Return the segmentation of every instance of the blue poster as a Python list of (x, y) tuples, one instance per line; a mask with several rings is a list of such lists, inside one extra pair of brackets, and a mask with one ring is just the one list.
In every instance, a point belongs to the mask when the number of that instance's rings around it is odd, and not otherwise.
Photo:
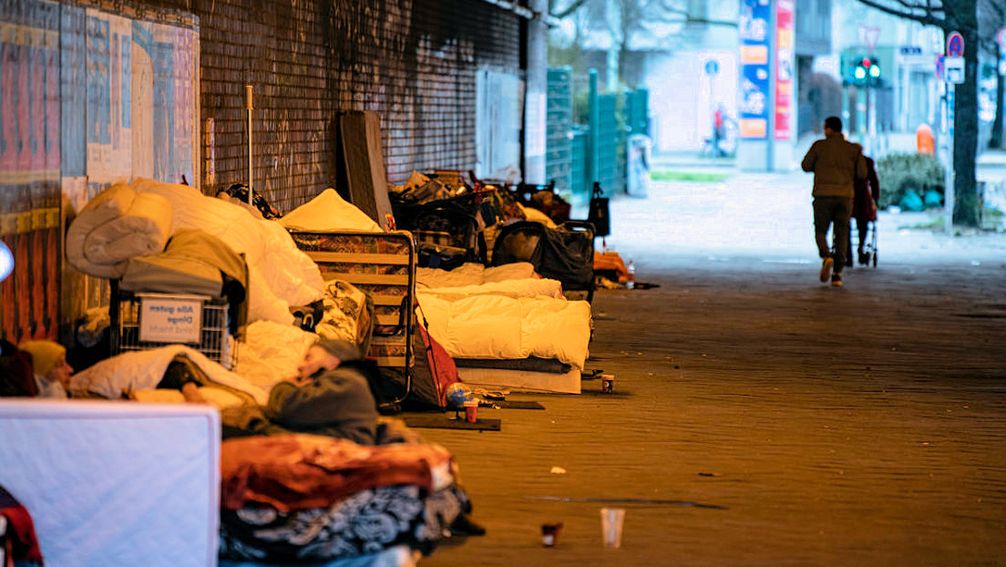
[(769, 82), (770, 74), (769, 63), (770, 23), (772, 4), (771, 0), (742, 0), (739, 25), (741, 74), (740, 78), (739, 125), (740, 134), (743, 139), (766, 139), (769, 113)]

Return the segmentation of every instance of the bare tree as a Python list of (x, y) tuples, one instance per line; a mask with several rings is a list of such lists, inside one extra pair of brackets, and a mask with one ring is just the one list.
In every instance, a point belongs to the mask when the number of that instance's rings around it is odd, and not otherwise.
[(636, 38), (648, 35), (657, 40), (670, 44), (670, 38), (687, 24), (696, 23), (736, 27), (736, 22), (710, 19), (696, 14), (689, 10), (687, 0), (550, 0), (550, 12), (555, 17), (561, 19), (589, 12), (590, 27), (595, 30), (602, 29), (611, 39), (613, 48), (617, 53), (617, 61), (613, 62), (617, 68), (619, 83), (625, 84), (624, 73), (626, 60)]
[(976, 159), (978, 135), (978, 107), (977, 103), (979, 30), (977, 13), (979, 0), (857, 0), (861, 3), (885, 13), (939, 28), (946, 34), (955, 31), (961, 33), (967, 46), (964, 53), (966, 78), (964, 83), (956, 87), (955, 95), (954, 182), (955, 204), (952, 221), (957, 225), (975, 227), (979, 222), (979, 203), (976, 190)]
[[(978, 19), (980, 48), (984, 54), (998, 62), (1003, 56), (1004, 52), (997, 40), (996, 35), (999, 29), (1006, 24), (1006, 0), (981, 0), (978, 9)], [(1003, 146), (1004, 95), (1004, 76), (997, 72), (996, 87), (996, 110), (989, 144), (989, 148), (999, 149)]]

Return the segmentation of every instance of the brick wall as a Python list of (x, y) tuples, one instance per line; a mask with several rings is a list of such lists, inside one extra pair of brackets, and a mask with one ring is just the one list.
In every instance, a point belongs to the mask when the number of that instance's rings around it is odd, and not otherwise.
[[(0, 23), (50, 30), (16, 36), (38, 47), (11, 50), (19, 60), (7, 68), (39, 69), (59, 65), (52, 37), (65, 48), (68, 33), (62, 26), (82, 16), (80, 8), (93, 8), (129, 18), (197, 29), (200, 43), (199, 131), (212, 131), (213, 149), (203, 147), (201, 170), (205, 192), (247, 179), (244, 83), (255, 84), (255, 186), (283, 211), (293, 209), (335, 182), (333, 123), (340, 110), (372, 110), (382, 117), (386, 168), (391, 182), (402, 182), (413, 169), (475, 168), (475, 71), (484, 66), (521, 75), (521, 22), (517, 16), (481, 0), (391, 0), (364, 3), (354, 0), (65, 0), (60, 24), (60, 2), (45, 0), (6, 0), (0, 10)], [(0, 285), (0, 334), (16, 341), (26, 336), (56, 336), (56, 320), (62, 321), (64, 333), (81, 308), (103, 300), (82, 299), (78, 277), (67, 283), (59, 265), (64, 219), (68, 182), (89, 191), (84, 173), (83, 89), (79, 84), (54, 98), (46, 90), (19, 83), (19, 92), (30, 98), (39, 93), (56, 110), (46, 115), (47, 124), (59, 124), (61, 105), (63, 126), (50, 132), (46, 145), (30, 144), (33, 158), (17, 157), (15, 166), (0, 168), (0, 235), (20, 258), (13, 276)], [(27, 73), (33, 84), (57, 85), (59, 73), (51, 69), (47, 75)], [(30, 105), (16, 111), (22, 120), (39, 115)], [(59, 146), (74, 149), (60, 157)], [(93, 288), (107, 295), (106, 286)]]
[[(215, 184), (222, 187), (247, 178), (244, 102), (244, 83), (255, 84), (254, 153), (255, 182), (282, 211), (297, 206), (334, 182), (333, 122), (339, 110), (371, 110), (381, 114), (387, 171), (392, 182), (402, 182), (412, 170), (436, 167), (473, 168), (475, 160), (475, 69), (484, 65), (520, 73), (520, 20), (513, 14), (479, 0), (390, 0), (370, 3), (345, 0), (200, 0), (184, 1), (153, 0), (141, 3), (152, 8), (190, 10), (199, 20), (201, 48), (201, 111), (204, 130), (210, 118), (213, 122)], [(117, 5), (110, 0), (96, 4)]]

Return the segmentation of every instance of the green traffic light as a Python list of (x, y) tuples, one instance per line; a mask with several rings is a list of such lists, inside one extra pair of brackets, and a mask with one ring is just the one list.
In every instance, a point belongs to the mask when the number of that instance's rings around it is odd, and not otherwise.
[(869, 73), (872, 78), (879, 78), (881, 73), (880, 69), (878, 65), (875, 64), (870, 67)]
[(857, 66), (854, 71), (854, 75), (857, 80), (861, 80), (865, 79), (866, 75), (866, 70), (861, 66)]

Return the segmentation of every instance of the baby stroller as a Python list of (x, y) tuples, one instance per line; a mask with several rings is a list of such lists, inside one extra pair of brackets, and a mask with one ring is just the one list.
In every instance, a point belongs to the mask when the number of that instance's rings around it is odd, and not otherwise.
[(877, 221), (875, 217), (874, 219), (867, 222), (867, 227), (866, 238), (861, 242), (859, 247), (862, 251), (859, 255), (859, 262), (861, 266), (866, 266), (872, 263), (872, 267), (876, 269), (878, 262), (877, 227)]
[(874, 162), (871, 158), (864, 156), (866, 164), (867, 174), (866, 179), (856, 179), (852, 215), (850, 220), (849, 243), (849, 258), (847, 264), (851, 266), (851, 262), (853, 257), (851, 221), (855, 218), (856, 223), (858, 242), (857, 252), (860, 266), (867, 266), (871, 264), (876, 269), (878, 260), (877, 232), (878, 204), (880, 196), (880, 185)]

